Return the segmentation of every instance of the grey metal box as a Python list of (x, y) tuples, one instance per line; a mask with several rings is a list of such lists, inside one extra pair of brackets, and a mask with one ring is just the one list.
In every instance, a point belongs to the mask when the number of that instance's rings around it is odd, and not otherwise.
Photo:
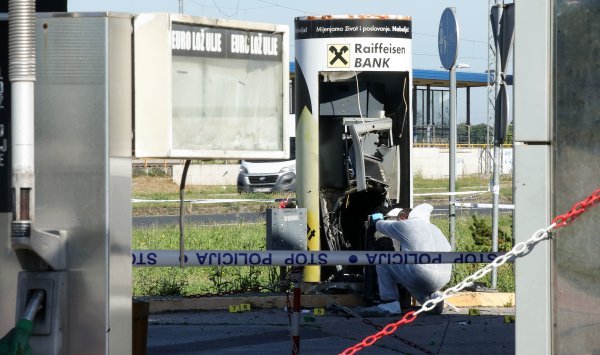
[[(36, 209), (34, 227), (41, 230), (61, 230), (67, 234), (68, 310), (63, 347), (71, 354), (126, 354), (131, 352), (132, 319), (131, 314), (131, 187), (132, 83), (132, 20), (130, 15), (110, 13), (82, 14), (39, 14), (36, 29), (38, 75), (35, 88), (35, 117)], [(33, 353), (50, 353), (38, 350)]]
[(527, 142), (548, 142), (551, 136), (550, 123), (549, 119), (552, 105), (551, 98), (552, 86), (551, 69), (552, 71), (551, 40), (550, 30), (552, 26), (549, 16), (552, 8), (551, 1), (530, 1), (516, 2), (515, 21), (514, 66), (514, 141)]
[(266, 250), (307, 250), (307, 221), (306, 208), (284, 208), (282, 209), (267, 209), (266, 217), (267, 227), (267, 233)]

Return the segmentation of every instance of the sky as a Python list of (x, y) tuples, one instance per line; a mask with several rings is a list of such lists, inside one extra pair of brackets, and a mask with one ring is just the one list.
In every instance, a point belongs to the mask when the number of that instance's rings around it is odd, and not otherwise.
[[(459, 51), (457, 63), (470, 65), (462, 71), (483, 73), (487, 70), (488, 16), (488, 1), (458, 0), (451, 1), (443, 0), (312, 0), (293, 1), (272, 0), (183, 0), (183, 13), (189, 15), (281, 24), (288, 25), (292, 34), (294, 29), (294, 18), (315, 15), (342, 15), (351, 14), (374, 15), (403, 15), (412, 17), (413, 25), (413, 67), (417, 69), (430, 69), (443, 70), (439, 57), (437, 44), (440, 19), (445, 7), (455, 7), (459, 26)], [(108, 11), (134, 13), (151, 12), (179, 13), (179, 0), (68, 0), (68, 8), (70, 12)], [(471, 89), (471, 119), (473, 124), (487, 122), (487, 88)], [(459, 90), (457, 99), (458, 123), (464, 122), (465, 108), (464, 90)], [(290, 35), (290, 58), (293, 52), (293, 35)]]

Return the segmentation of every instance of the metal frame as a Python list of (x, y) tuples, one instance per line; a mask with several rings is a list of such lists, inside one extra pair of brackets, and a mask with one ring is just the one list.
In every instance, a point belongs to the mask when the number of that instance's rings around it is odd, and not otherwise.
[[(551, 217), (550, 181), (551, 163), (550, 129), (552, 80), (551, 79), (551, 4), (548, 0), (515, 1), (516, 11), (514, 60), (514, 177), (513, 181), (515, 210), (514, 215), (514, 229), (515, 243), (525, 241), (538, 229), (549, 225)], [(526, 257), (516, 260), (516, 354), (552, 354), (551, 241), (545, 241), (537, 245)]]

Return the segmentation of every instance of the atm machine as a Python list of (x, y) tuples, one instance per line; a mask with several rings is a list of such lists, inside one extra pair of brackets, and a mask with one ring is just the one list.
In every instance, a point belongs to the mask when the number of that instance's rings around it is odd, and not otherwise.
[[(392, 206), (412, 207), (412, 76), (412, 19), (405, 16), (382, 15), (378, 16), (316, 16), (295, 18), (296, 49), (295, 78), (295, 93), (297, 168), (297, 196), (299, 206), (307, 208), (308, 250), (365, 250), (365, 222), (370, 214)], [(333, 269), (315, 267), (305, 268), (305, 281), (318, 282), (323, 280), (342, 281), (362, 272), (360, 268), (338, 266)]]

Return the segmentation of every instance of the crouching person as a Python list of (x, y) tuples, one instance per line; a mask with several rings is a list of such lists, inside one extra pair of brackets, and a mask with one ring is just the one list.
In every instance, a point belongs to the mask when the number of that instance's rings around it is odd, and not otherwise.
[[(382, 264), (376, 266), (380, 299), (381, 303), (374, 307), (369, 307), (369, 311), (375, 310), (388, 315), (396, 315), (401, 313), (397, 283), (403, 285), (420, 304), (440, 294), (439, 290), (450, 281), (452, 264)], [(450, 244), (440, 229), (430, 222), (430, 217), (433, 207), (428, 204), (421, 204), (412, 209), (406, 219), (402, 219), (402, 213), (398, 214), (398, 219), (392, 220), (383, 220), (383, 214), (375, 214), (370, 217), (377, 231), (397, 241), (403, 252), (446, 252), (451, 251)], [(435, 314), (441, 314), (445, 303), (441, 302), (428, 313)]]

